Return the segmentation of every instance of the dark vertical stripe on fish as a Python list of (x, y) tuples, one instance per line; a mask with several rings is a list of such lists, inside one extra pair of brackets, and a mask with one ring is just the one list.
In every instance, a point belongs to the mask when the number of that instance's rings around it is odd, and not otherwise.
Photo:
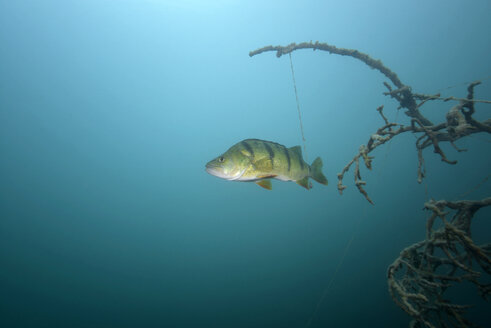
[(304, 168), (304, 162), (302, 157), (300, 156), (298, 156), (299, 164), (300, 162), (301, 170), (305, 169)]
[(289, 151), (286, 147), (282, 146), (281, 148), (282, 148), (286, 156), (288, 164), (288, 172), (290, 172), (291, 164), (291, 160), (290, 156)]
[(247, 143), (248, 142), (244, 140), (244, 141), (241, 142), (241, 143), (244, 147), (251, 155), (252, 158), (254, 158), (254, 153), (253, 148)]
[(269, 157), (272, 163), (272, 168), (274, 168), (274, 157), (275, 155), (273, 150), (270, 144), (266, 142), (264, 142), (264, 145), (269, 155)]

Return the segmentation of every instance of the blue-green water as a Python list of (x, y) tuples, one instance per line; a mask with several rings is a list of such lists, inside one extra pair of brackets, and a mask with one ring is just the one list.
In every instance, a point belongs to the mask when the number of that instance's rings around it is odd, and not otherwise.
[[(385, 271), (403, 248), (424, 238), (426, 215), (422, 205), (429, 197), (454, 199), (484, 180), (491, 166), (488, 135), (475, 135), (457, 142), (469, 151), (460, 154), (448, 145), (442, 145), (449, 158), (460, 161), (456, 166), (445, 164), (429, 148), (424, 151), (428, 178), (420, 185), (416, 182), (417, 158), (413, 135), (402, 135), (374, 152), (373, 171), (361, 170), (375, 206), (368, 204), (355, 188), (351, 171), (344, 176), (347, 188), (342, 196), (336, 190), (337, 175), (383, 122), (375, 109), (383, 103), (389, 120), (407, 124), (407, 116), (396, 111), (397, 103), (384, 96), (383, 76), (354, 59), (305, 50), (292, 53), (309, 159), (322, 156), (329, 187), (316, 184), (309, 192), (293, 183), (273, 181), (273, 191), (267, 191), (251, 183), (230, 182), (205, 174), (205, 163), (245, 137), (267, 139), (289, 146), (302, 144), (288, 55), (278, 59), (272, 52), (249, 58), (248, 53), (258, 47), (314, 40), (363, 51), (382, 61), (418, 92), (466, 96), (466, 82), (491, 76), (490, 1), (282, 1), (74, 0), (68, 1), (0, 0), (0, 327), (304, 327), (312, 317), (311, 327), (405, 327), (410, 318), (390, 300)], [(489, 209), (476, 215), (474, 239), (489, 242)], [(440, 122), (452, 103), (433, 103), (422, 112), (430, 118)], [(313, 313), (335, 272), (350, 239), (354, 239), (324, 300), (313, 317)], [(484, 325), (491, 324), (484, 311), (489, 304), (472, 310), (472, 318)], [(475, 200), (490, 195), (489, 181), (466, 196)], [(476, 98), (491, 99), (490, 80), (476, 88)], [(489, 118), (489, 105), (478, 105), (476, 119)], [(469, 299), (480, 302), (476, 292), (468, 289)]]

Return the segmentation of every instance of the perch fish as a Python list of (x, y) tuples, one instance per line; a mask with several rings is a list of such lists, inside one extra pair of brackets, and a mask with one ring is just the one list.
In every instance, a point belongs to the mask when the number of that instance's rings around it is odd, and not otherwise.
[(313, 179), (319, 183), (327, 185), (328, 181), (322, 172), (322, 161), (319, 156), (313, 161), (312, 165), (308, 165), (303, 159), (300, 145), (289, 148), (274, 142), (255, 139), (246, 139), (234, 145), (221, 155), (212, 160), (206, 164), (206, 171), (210, 174), (223, 179), (237, 181), (254, 182), (265, 189), (272, 190), (271, 179), (274, 178), (283, 181), (294, 181), (301, 186), (307, 189), (313, 187), (308, 178)]

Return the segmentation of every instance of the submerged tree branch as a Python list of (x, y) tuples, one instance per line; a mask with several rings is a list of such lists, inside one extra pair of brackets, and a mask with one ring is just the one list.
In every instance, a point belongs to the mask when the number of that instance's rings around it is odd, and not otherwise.
[[(410, 87), (401, 82), (396, 73), (386, 66), (379, 60), (374, 59), (366, 54), (354, 49), (339, 48), (325, 43), (313, 42), (304, 42), (299, 44), (293, 43), (287, 46), (268, 46), (249, 52), (250, 57), (266, 52), (275, 51), (277, 57), (302, 49), (309, 49), (325, 51), (334, 54), (352, 57), (361, 61), (371, 68), (377, 70), (389, 79), (392, 85), (385, 81), (384, 84), (388, 91), (383, 93), (399, 102), (399, 108), (406, 108), (405, 114), (411, 118), (410, 125), (405, 125), (389, 122), (383, 112), (383, 105), (377, 108), (384, 121), (384, 125), (378, 129), (376, 133), (372, 134), (366, 144), (360, 147), (359, 151), (338, 175), (338, 190), (341, 194), (346, 187), (342, 181), (346, 172), (350, 170), (352, 163), (356, 164), (353, 172), (356, 186), (361, 194), (371, 203), (373, 203), (364, 187), (366, 184), (362, 177), (359, 166), (359, 157), (363, 159), (366, 167), (370, 170), (373, 157), (367, 155), (378, 147), (400, 134), (409, 132), (417, 135), (416, 147), (418, 158), (417, 182), (421, 182), (425, 176), (424, 167), (423, 149), (432, 146), (435, 153), (439, 155), (441, 160), (449, 164), (456, 164), (457, 162), (448, 158), (440, 146), (440, 142), (448, 142), (458, 151), (463, 151), (455, 146), (455, 141), (469, 135), (482, 132), (491, 133), (491, 118), (480, 122), (473, 117), (475, 103), (491, 103), (489, 100), (474, 100), (474, 88), (481, 83), (477, 81), (469, 85), (467, 98), (456, 98), (452, 97), (442, 98), (438, 95), (426, 95), (412, 92)], [(421, 107), (429, 101), (437, 100), (443, 101), (456, 100), (460, 103), (451, 107), (446, 115), (446, 121), (434, 124), (420, 112)]]
[[(419, 328), (476, 327), (465, 318), (466, 311), (470, 306), (449, 301), (445, 296), (446, 291), (459, 283), (466, 282), (475, 285), (481, 297), (486, 300), (491, 293), (490, 277), (491, 273), (491, 244), (476, 245), (471, 236), (471, 221), (478, 210), (491, 204), (491, 197), (480, 200), (473, 201), (465, 200), (452, 202), (444, 200), (426, 202), (424, 208), (432, 213), (426, 224), (426, 239), (405, 248), (397, 259), (389, 266), (387, 279), (390, 293), (394, 302), (413, 318), (410, 328)], [(491, 104), (490, 100), (479, 100), (474, 98), (474, 89), (481, 83), (477, 81), (469, 84), (467, 98), (450, 97), (442, 98), (440, 94), (432, 95), (413, 93), (410, 87), (402, 83), (396, 74), (381, 62), (357, 50), (340, 48), (324, 43), (305, 42), (298, 44), (293, 43), (287, 46), (268, 46), (249, 52), (250, 57), (266, 52), (275, 51), (277, 57), (302, 49), (322, 50), (334, 54), (353, 57), (385, 75), (392, 84), (383, 82), (387, 90), (384, 94), (399, 102), (398, 108), (406, 108), (405, 114), (411, 118), (407, 125), (390, 122), (383, 112), (383, 105), (376, 108), (384, 123), (369, 138), (366, 144), (361, 145), (357, 153), (338, 175), (337, 187), (340, 194), (347, 188), (343, 183), (344, 176), (354, 164), (353, 173), (355, 185), (368, 202), (373, 203), (365, 188), (366, 183), (362, 178), (360, 167), (360, 158), (367, 169), (371, 170), (374, 157), (369, 155), (373, 150), (401, 134), (412, 133), (417, 137), (415, 144), (418, 158), (417, 181), (421, 182), (426, 175), (424, 163), (423, 150), (430, 146), (443, 162), (456, 165), (457, 161), (448, 158), (440, 146), (441, 142), (449, 142), (458, 152), (466, 151), (455, 146), (456, 141), (467, 136), (480, 132), (491, 133), (491, 119), (480, 121), (474, 118), (476, 103)], [(459, 103), (451, 107), (446, 114), (444, 121), (434, 124), (419, 111), (423, 106), (434, 101), (458, 101)], [(448, 220), (449, 213), (453, 213), (452, 217)]]
[[(454, 286), (465, 281), (475, 285), (482, 298), (486, 300), (491, 292), (491, 287), (488, 282), (491, 274), (491, 244), (476, 245), (471, 237), (471, 222), (475, 214), (479, 209), (491, 205), (491, 197), (480, 200), (472, 201), (467, 200), (452, 202), (444, 200), (437, 201), (431, 200), (425, 204), (425, 209), (433, 213), (427, 221), (426, 239), (403, 249), (399, 256), (388, 268), (388, 285), (390, 294), (396, 304), (413, 318), (412, 327), (426, 327), (431, 328), (442, 327), (475, 327), (464, 317), (466, 309), (471, 306), (451, 303), (445, 293)], [(447, 219), (448, 214), (447, 209), (455, 212), (451, 218)], [(439, 228), (434, 229), (437, 219), (441, 219)]]
[(372, 59), (370, 56), (355, 49), (338, 48), (335, 46), (324, 43), (319, 43), (317, 40), (315, 43), (309, 42), (304, 42), (299, 44), (293, 43), (287, 46), (268, 46), (249, 52), (250, 57), (269, 51), (276, 51), (276, 55), (278, 58), (284, 55), (300, 49), (309, 49), (326, 51), (330, 53), (345, 56), (349, 56), (357, 59), (363, 62), (370, 67), (379, 71), (392, 81), (392, 83), (398, 88), (404, 87), (404, 85), (399, 79), (397, 75), (387, 67), (379, 60)]

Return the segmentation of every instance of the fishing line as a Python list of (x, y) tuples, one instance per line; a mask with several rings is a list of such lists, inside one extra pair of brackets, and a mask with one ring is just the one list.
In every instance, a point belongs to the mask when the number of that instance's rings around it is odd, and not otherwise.
[[(312, 323), (323, 302), (327, 296), (332, 285), (340, 269), (344, 263), (344, 261), (349, 250), (357, 233), (362, 220), (367, 214), (367, 204), (365, 203), (363, 214), (360, 217), (356, 224), (354, 231), (344, 250), (342, 255), (328, 284), (316, 306), (315, 310), (309, 319), (305, 327), (308, 328)], [(294, 85), (301, 130), (305, 149), (305, 141), (302, 124), (298, 98), (294, 75), (291, 53), (289, 53), (290, 61)], [(490, 175), (488, 175), (479, 183), (461, 196), (462, 197), (479, 188), (488, 181)], [(380, 176), (380, 172), (386, 170), (383, 170), (391, 148), (392, 139), (390, 139), (386, 148), (385, 159), (382, 165), (382, 170), (377, 171)], [(425, 196), (428, 201), (429, 199), (429, 193), (426, 179), (424, 179)], [(469, 82), (465, 82), (456, 85), (441, 89), (440, 91), (450, 89), (458, 86), (470, 84)], [(397, 122), (399, 110), (396, 111), (395, 124)], [(481, 80), (483, 81), (491, 79), (491, 75)]]
[(291, 53), (289, 53), (290, 65), (292, 74), (292, 78), (293, 82), (295, 95), (297, 108), (301, 133), (304, 151), (305, 157), (305, 161), (308, 162), (308, 159), (306, 147), (306, 139), (305, 139), (303, 126), (301, 113), (300, 108), (299, 100), (297, 91), (296, 82), (295, 78), (293, 65), (292, 60)]
[[(335, 269), (334, 273), (329, 282), (320, 299), (316, 305), (316, 307), (313, 313), (304, 328), (308, 328), (312, 323), (314, 319), (322, 304), (326, 298), (333, 283), (336, 278), (338, 273), (341, 268), (355, 238), (362, 222), (363, 218), (367, 216), (367, 209), (368, 203), (365, 203), (364, 206), (363, 214), (359, 216), (358, 220), (355, 224), (355, 228), (351, 236)], [(379, 180), (381, 172), (385, 171), (384, 166), (385, 168), (387, 158), (391, 148), (392, 139), (390, 139), (386, 148), (384, 161), (382, 163), (381, 168), (377, 173), (378, 176), (375, 182)], [(397, 123), (399, 112), (397, 109), (394, 122)], [(376, 185), (376, 183), (373, 184)]]
[[(436, 93), (440, 93), (442, 91), (447, 90), (464, 85), (468, 85), (472, 83), (473, 82), (462, 82), (460, 83), (437, 90)], [(478, 79), (478, 81), (482, 82), (491, 79), (491, 76), (487, 76), (482, 79)]]
[(474, 186), (472, 187), (467, 191), (463, 193), (458, 196), (457, 195), (457, 200), (461, 199), (465, 197), (471, 193), (477, 190), (484, 184), (488, 181), (491, 174), (488, 174), (485, 178)]
[(314, 311), (306, 324), (305, 328), (309, 327), (313, 321), (323, 302), (327, 296), (332, 285), (339, 271), (343, 264), (347, 254), (350, 248), (356, 234), (359, 228), (361, 222), (364, 216), (366, 216), (366, 208), (367, 204), (365, 204), (364, 211), (364, 215), (360, 216), (359, 220), (357, 222), (353, 233), (345, 248), (336, 268), (327, 286), (318, 302)]

